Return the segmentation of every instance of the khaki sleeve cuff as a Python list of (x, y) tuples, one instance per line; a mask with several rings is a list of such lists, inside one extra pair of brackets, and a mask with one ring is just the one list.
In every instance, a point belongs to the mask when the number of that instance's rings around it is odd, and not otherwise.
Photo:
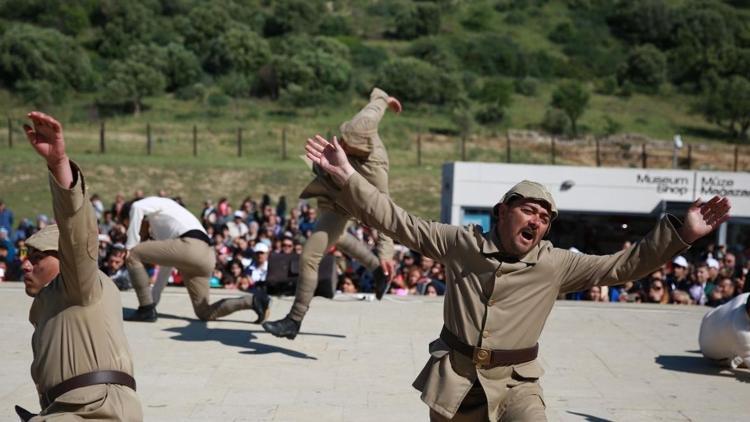
[(378, 99), (383, 99), (381, 100), (387, 101), (389, 97), (389, 96), (386, 92), (381, 89), (376, 87), (372, 91), (370, 95), (370, 101), (374, 101)]
[(61, 185), (49, 171), (49, 183), (54, 203), (57, 210), (63, 213), (63, 216), (72, 216), (81, 208), (85, 201), (85, 184), (84, 179), (79, 167), (71, 159), (70, 163), (73, 176), (73, 183), (71, 187), (67, 188)]
[(665, 226), (665, 230), (668, 234), (668, 249), (672, 254), (673, 257), (689, 249), (691, 245), (683, 240), (679, 234), (679, 230), (682, 226), (682, 221), (672, 214), (668, 214), (662, 219), (661, 224)]

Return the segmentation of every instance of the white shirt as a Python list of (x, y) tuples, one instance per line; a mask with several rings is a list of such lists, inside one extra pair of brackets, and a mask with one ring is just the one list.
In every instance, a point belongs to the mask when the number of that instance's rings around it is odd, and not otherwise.
[(726, 359), (730, 361), (731, 366), (735, 367), (743, 362), (750, 369), (750, 319), (745, 308), (750, 292), (739, 295), (729, 302), (711, 310), (704, 317), (701, 324), (699, 338), (700, 349), (705, 356), (712, 359), (722, 360)]
[(130, 223), (127, 234), (126, 248), (129, 250), (135, 247), (140, 241), (140, 230), (143, 219), (147, 218), (150, 226), (149, 233), (154, 240), (163, 240), (174, 239), (191, 230), (199, 230), (206, 233), (196, 217), (176, 202), (168, 198), (156, 197), (148, 197), (137, 201), (132, 204), (129, 217)]
[(250, 276), (254, 283), (265, 282), (267, 277), (268, 269), (268, 261), (266, 261), (259, 266), (255, 263), (250, 266), (248, 270)]

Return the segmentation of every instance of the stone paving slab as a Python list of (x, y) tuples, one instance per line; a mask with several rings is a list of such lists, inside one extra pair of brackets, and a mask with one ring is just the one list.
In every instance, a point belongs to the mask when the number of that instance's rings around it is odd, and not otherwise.
[[(442, 322), (441, 298), (387, 298), (381, 302), (360, 300), (352, 296), (340, 296), (333, 300), (315, 298), (300, 335), (293, 341), (275, 338), (250, 322), (256, 318), (252, 311), (239, 312), (219, 321), (204, 323), (196, 320), (184, 289), (168, 287), (162, 298), (158, 323), (125, 323), (125, 328), (133, 352), (140, 395), (147, 421), (427, 421), (427, 410), (410, 384), (428, 358), (427, 344), (438, 335)], [(697, 331), (706, 308), (665, 306), (559, 302), (549, 319), (541, 340), (541, 361), (546, 371), (542, 381), (550, 421), (747, 421), (750, 414), (750, 372), (724, 370), (703, 359), (698, 351)], [(39, 408), (29, 373), (31, 327), (27, 319), (31, 299), (25, 296), (21, 283), (1, 283), (0, 288), (0, 421), (15, 421), (13, 403), (32, 409)], [(282, 318), (291, 306), (291, 298), (275, 298), (272, 304), (272, 319)], [(124, 292), (123, 303), (127, 309), (138, 305), (133, 292)], [(232, 296), (232, 292), (212, 291), (214, 297)]]

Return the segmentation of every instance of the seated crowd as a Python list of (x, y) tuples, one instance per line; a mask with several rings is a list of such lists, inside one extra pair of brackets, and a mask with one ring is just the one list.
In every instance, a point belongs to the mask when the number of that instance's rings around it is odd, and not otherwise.
[[(266, 288), (269, 258), (273, 254), (301, 254), (305, 242), (315, 226), (317, 216), (316, 209), (303, 201), (289, 208), (283, 195), (274, 206), (268, 195), (263, 195), (259, 202), (247, 197), (234, 209), (225, 197), (215, 202), (206, 200), (198, 217), (211, 239), (216, 258), (216, 267), (210, 280), (211, 287), (246, 291), (256, 288)], [(750, 289), (750, 285), (745, 282), (750, 265), (743, 247), (732, 251), (711, 245), (705, 251), (693, 252), (697, 258), (690, 262), (683, 256), (679, 256), (645, 278), (614, 287), (594, 287), (588, 291), (565, 295), (561, 298), (572, 300), (689, 304), (717, 306)], [(110, 207), (106, 208), (98, 195), (92, 195), (91, 200), (99, 221), (99, 258), (101, 270), (110, 276), (122, 291), (130, 289), (130, 282), (125, 263), (126, 229), (121, 223), (121, 211), (126, 202), (124, 194), (118, 194)], [(443, 264), (397, 244), (395, 250), (396, 273), (387, 293), (395, 295), (443, 295), (446, 287)], [(23, 218), (14, 230), (12, 212), (0, 201), (0, 280), (22, 280), (21, 264), (26, 255), (25, 239), (50, 222), (45, 215), (38, 215), (35, 223)], [(329, 251), (335, 258), (335, 265), (338, 276), (337, 290), (346, 293), (373, 292), (372, 273), (334, 247)], [(351, 225), (349, 232), (374, 249), (377, 232), (361, 225)], [(153, 281), (158, 277), (169, 277), (169, 284), (182, 285), (181, 277), (177, 270), (148, 268)], [(141, 190), (134, 192), (133, 201), (143, 197)], [(167, 196), (163, 190), (158, 196)], [(174, 199), (181, 204), (180, 197)]]

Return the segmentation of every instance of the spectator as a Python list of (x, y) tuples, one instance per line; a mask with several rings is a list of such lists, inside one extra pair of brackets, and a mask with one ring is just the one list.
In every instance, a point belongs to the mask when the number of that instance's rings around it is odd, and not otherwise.
[(713, 258), (709, 258), (705, 260), (705, 262), (708, 269), (708, 282), (714, 285), (718, 284), (720, 277), (719, 273), (720, 267), (719, 261)]
[(665, 287), (663, 280), (659, 278), (654, 277), (654, 275), (661, 272), (657, 272), (652, 274), (652, 278), (650, 280), (647, 293), (645, 298), (645, 302), (650, 303), (654, 303), (665, 304), (669, 303), (670, 297)]
[(245, 214), (242, 210), (238, 210), (233, 213), (233, 220), (226, 223), (228, 230), (229, 238), (232, 239), (244, 236), (249, 233), (249, 229), (245, 221)]
[(689, 305), (693, 303), (691, 300), (690, 296), (687, 292), (680, 290), (673, 291), (671, 296), (671, 300), (673, 304), (684, 305)]
[(294, 254), (295, 252), (294, 247), (295, 247), (293, 239), (290, 237), (284, 237), (281, 241), (281, 248), (280, 252), (283, 254)]
[(255, 259), (248, 269), (248, 274), (251, 279), (253, 284), (265, 283), (268, 271), (268, 261), (269, 249), (268, 245), (262, 242), (258, 242), (254, 247)]
[(602, 294), (600, 286), (592, 286), (587, 292), (586, 296), (587, 300), (595, 302), (605, 302), (604, 297), (606, 297)]
[(343, 275), (338, 284), (337, 289), (343, 293), (347, 294), (358, 293), (359, 289), (358, 283), (353, 278), (348, 275)]
[(103, 212), (102, 216), (99, 223), (99, 233), (108, 235), (113, 228), (114, 228), (116, 224), (114, 220), (113, 221), (113, 216), (112, 211), (108, 210)]
[(732, 279), (728, 277), (725, 277), (720, 279), (710, 294), (707, 304), (712, 307), (716, 307), (724, 304), (732, 300), (735, 296), (735, 286)]
[(125, 265), (125, 257), (126, 253), (125, 246), (120, 243), (113, 245), (113, 246), (109, 254), (106, 258), (105, 264), (99, 268), (100, 270), (110, 277), (120, 291), (125, 291), (131, 289), (132, 287), (130, 280), (129, 274)]
[(97, 221), (101, 221), (103, 216), (104, 210), (104, 206), (98, 194), (93, 194), (90, 198), (90, 200), (91, 204), (94, 209), (94, 211)]
[(4, 249), (4, 253), (6, 262), (12, 262), (15, 258), (16, 254), (16, 250), (14, 245), (9, 236), (9, 231), (4, 227), (0, 227), (0, 247)]
[(2, 199), (0, 199), (0, 228), (5, 228), (9, 236), (12, 234), (14, 218), (12, 211), (8, 208)]
[(666, 277), (666, 286), (669, 292), (680, 289), (681, 290), (686, 290), (689, 288), (688, 275), (688, 263), (685, 257), (681, 256), (676, 256), (672, 262), (672, 273)]
[(714, 287), (714, 285), (709, 282), (709, 276), (708, 267), (705, 262), (704, 262), (697, 265), (695, 272), (695, 276), (694, 281), (689, 285), (688, 292), (690, 295), (692, 300), (697, 304), (703, 305), (707, 303), (707, 299)]
[(723, 261), (724, 267), (722, 272), (722, 276), (727, 276), (731, 277), (737, 274), (737, 263), (735, 254), (729, 252), (724, 255)]
[(117, 193), (114, 201), (111, 206), (110, 210), (115, 220), (122, 221), (123, 217), (128, 217), (121, 214), (122, 209), (125, 204), (125, 199), (123, 193)]

